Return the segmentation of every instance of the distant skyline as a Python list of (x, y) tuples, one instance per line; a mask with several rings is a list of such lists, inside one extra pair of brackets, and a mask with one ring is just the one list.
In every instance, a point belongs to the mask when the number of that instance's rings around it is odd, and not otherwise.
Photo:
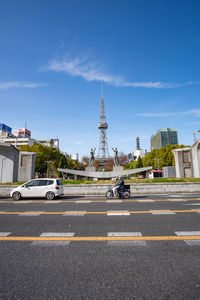
[[(14, 129), (23, 128), (26, 123), (34, 139), (60, 138), (60, 150), (70, 154), (79, 153), (81, 157), (90, 153), (90, 148), (98, 148), (100, 133), (98, 129), (101, 101), (101, 82), (103, 82), (103, 93), (105, 104), (105, 111), (108, 124), (107, 136), (110, 155), (113, 155), (111, 147), (117, 147), (119, 151), (127, 154), (136, 149), (136, 135), (140, 138), (141, 149), (150, 149), (150, 137), (160, 128), (177, 128), (179, 144), (193, 145), (193, 133), (200, 129), (200, 78), (199, 74), (200, 54), (200, 2), (183, 0), (143, 1), (135, 0), (117, 1), (77, 0), (43, 1), (7, 0), (0, 3), (0, 105), (0, 123), (4, 123)], [(200, 138), (199, 132), (196, 137)]]

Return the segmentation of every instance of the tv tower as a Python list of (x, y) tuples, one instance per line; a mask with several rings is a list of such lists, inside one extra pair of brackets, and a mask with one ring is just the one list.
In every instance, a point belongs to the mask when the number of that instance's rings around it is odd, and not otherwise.
[(106, 160), (109, 156), (108, 146), (107, 141), (106, 131), (108, 127), (108, 125), (106, 121), (105, 111), (104, 106), (103, 91), (103, 87), (101, 84), (101, 110), (100, 121), (98, 124), (98, 128), (100, 131), (99, 149), (98, 154), (98, 159), (102, 160), (102, 162)]

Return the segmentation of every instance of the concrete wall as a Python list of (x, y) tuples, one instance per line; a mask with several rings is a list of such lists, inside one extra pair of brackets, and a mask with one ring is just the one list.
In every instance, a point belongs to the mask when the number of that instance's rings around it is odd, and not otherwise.
[[(160, 183), (148, 184), (142, 183), (140, 184), (131, 184), (131, 195), (133, 196), (136, 194), (151, 194), (176, 193), (200, 193), (200, 183)], [(83, 184), (75, 185), (77, 184), (73, 184), (69, 185), (65, 185), (64, 187), (64, 191), (65, 195), (105, 195), (106, 191), (113, 185), (103, 184), (105, 185), (87, 184)], [(7, 195), (9, 195), (10, 191), (17, 186), (0, 186), (0, 196)]]
[(33, 179), (35, 176), (35, 165), (36, 153), (28, 152), (23, 152), (23, 151), (19, 153), (19, 162), (18, 177), (18, 181), (27, 181)]
[(0, 182), (3, 183), (17, 181), (18, 179), (18, 158), (19, 152), (16, 148), (12, 146), (0, 145)]
[(165, 166), (167, 167), (163, 167), (163, 177), (166, 178), (172, 177), (176, 177), (176, 170), (175, 166)]

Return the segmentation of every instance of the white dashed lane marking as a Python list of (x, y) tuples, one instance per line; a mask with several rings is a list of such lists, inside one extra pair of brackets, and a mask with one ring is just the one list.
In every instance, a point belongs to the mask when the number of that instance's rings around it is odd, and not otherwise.
[(107, 216), (130, 216), (130, 213), (127, 211), (107, 211)]
[[(200, 231), (179, 231), (175, 232), (176, 235), (179, 236), (200, 236)], [(185, 240), (184, 242), (188, 245), (200, 245), (200, 240)]]
[(124, 201), (120, 200), (108, 200), (105, 202), (110, 203), (122, 203)]
[(35, 211), (31, 212), (24, 212), (20, 214), (17, 215), (20, 216), (40, 216), (42, 212), (43, 214), (44, 211), (41, 212)]
[(162, 211), (156, 210), (150, 210), (150, 213), (151, 211), (153, 215), (175, 215), (176, 213), (169, 210), (163, 210), (165, 211), (161, 210)]
[[(70, 242), (71, 241), (61, 241), (57, 240), (59, 241), (35, 241), (31, 243), (31, 246), (69, 246)], [(42, 237), (73, 237), (75, 233), (71, 232), (45, 232), (40, 235)]]
[(60, 203), (62, 202), (60, 201), (46, 201), (43, 203), (47, 204), (52, 203), (50, 204), (55, 203), (57, 203), (55, 204)]
[(61, 216), (73, 216), (71, 217), (76, 216), (85, 216), (85, 213), (88, 211), (67, 211)]
[(155, 200), (149, 199), (147, 200), (137, 200), (137, 202), (142, 202), (146, 203), (151, 202), (155, 202)]
[(5, 237), (11, 234), (11, 232), (0, 232), (0, 236), (3, 237)]
[(191, 205), (198, 205), (196, 206), (200, 205), (200, 203), (192, 203), (188, 204), (182, 204), (184, 205), (188, 205), (186, 206)]
[(85, 203), (91, 203), (93, 201), (87, 200), (82, 201), (84, 200), (80, 201), (76, 201), (74, 202), (78, 204)]
[[(107, 245), (114, 246), (147, 246), (147, 242), (145, 241), (107, 241)], [(135, 237), (142, 236), (141, 232), (108, 232), (107, 235), (109, 237)]]

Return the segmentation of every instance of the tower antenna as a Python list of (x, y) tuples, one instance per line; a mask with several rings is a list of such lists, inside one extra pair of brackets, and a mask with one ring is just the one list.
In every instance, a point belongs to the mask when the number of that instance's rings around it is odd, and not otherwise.
[(107, 140), (106, 131), (108, 127), (108, 125), (106, 121), (106, 117), (105, 112), (103, 94), (103, 83), (101, 83), (101, 108), (100, 121), (98, 124), (98, 128), (100, 131), (99, 149), (98, 154), (98, 159), (102, 160), (101, 161), (101, 166), (103, 166), (104, 162), (109, 158), (109, 154)]

